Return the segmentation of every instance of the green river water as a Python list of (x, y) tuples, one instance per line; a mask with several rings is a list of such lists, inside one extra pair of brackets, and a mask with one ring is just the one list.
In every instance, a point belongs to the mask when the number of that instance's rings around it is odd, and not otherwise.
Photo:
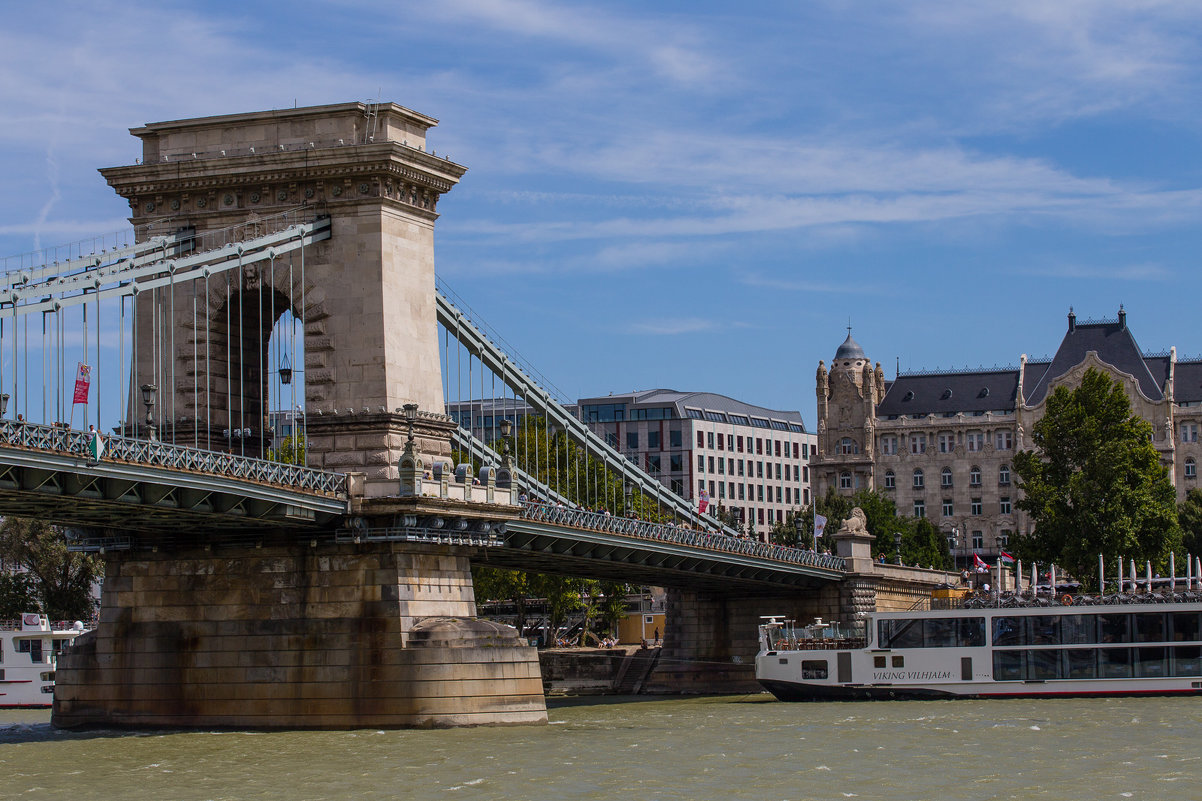
[(63, 732), (49, 726), (49, 711), (0, 711), (0, 799), (136, 800), (141, 799), (586, 799), (808, 800), (812, 799), (1202, 799), (1202, 698), (785, 703), (759, 696), (656, 699), (611, 699), (553, 703), (548, 726), (424, 731), (238, 732)]

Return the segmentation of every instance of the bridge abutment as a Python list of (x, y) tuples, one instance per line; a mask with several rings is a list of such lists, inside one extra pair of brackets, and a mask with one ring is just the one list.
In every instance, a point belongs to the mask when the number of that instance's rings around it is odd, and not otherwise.
[(99, 629), (84, 636), (59, 660), (53, 722), (58, 726), (297, 728), (415, 727), (545, 723), (546, 715), (537, 653), (508, 626), (477, 620), (468, 559), (444, 547), (381, 542), (313, 545), (305, 543), (269, 546), (226, 546), (180, 553), (124, 552), (108, 555)]

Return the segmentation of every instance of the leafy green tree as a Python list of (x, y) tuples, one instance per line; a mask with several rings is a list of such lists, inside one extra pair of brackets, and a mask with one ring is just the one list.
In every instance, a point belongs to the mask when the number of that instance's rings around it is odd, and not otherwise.
[(1182, 548), (1187, 553), (1196, 556), (1202, 553), (1202, 489), (1190, 489), (1187, 493), (1185, 500), (1178, 506), (1178, 521), (1183, 533)]
[(53, 620), (88, 619), (96, 611), (91, 589), (102, 569), (102, 564), (93, 555), (68, 550), (66, 539), (61, 530), (41, 521), (27, 518), (7, 517), (0, 526), (0, 559), (6, 563), (21, 567), (32, 577), (41, 611)]
[(1044, 416), (1032, 427), (1034, 449), (1017, 454), (1014, 463), (1023, 495), (1016, 505), (1031, 515), (1036, 530), (1012, 541), (1016, 557), (1060, 564), (1084, 583), (1095, 580), (1097, 555), (1122, 556), (1141, 562), (1149, 560), (1159, 569), (1164, 569), (1170, 551), (1179, 546), (1181, 539), (1174, 488), (1153, 444), (1151, 425), (1132, 413), (1130, 402), (1121, 385), (1101, 371), (1090, 368), (1077, 388), (1057, 387), (1048, 398)]
[(306, 450), (305, 441), (297, 436), (291, 436), (284, 439), (278, 449), (269, 449), (267, 460), (283, 463), (304, 466), (306, 462)]
[(904, 564), (948, 570), (954, 567), (947, 540), (927, 518), (908, 518), (906, 529), (903, 533), (902, 550), (902, 558)]
[(0, 620), (8, 620), (18, 618), (21, 613), (37, 610), (41, 608), (38, 598), (36, 581), (32, 575), (23, 572), (0, 574)]
[(625, 583), (610, 581), (601, 581), (600, 590), (603, 596), (598, 612), (603, 633), (610, 635), (616, 634), (618, 625), (627, 612), (626, 596), (635, 590), (631, 585)]

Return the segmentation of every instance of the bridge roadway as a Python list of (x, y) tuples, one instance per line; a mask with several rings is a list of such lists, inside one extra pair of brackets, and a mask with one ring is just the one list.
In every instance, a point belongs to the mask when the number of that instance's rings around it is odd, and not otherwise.
[(338, 528), (350, 509), (346, 475), (145, 440), (108, 436), (102, 460), (91, 459), (88, 432), (0, 420), (0, 513), (34, 517), (96, 532), (90, 547), (132, 547), (131, 530), (161, 540), (188, 531), (188, 535), (255, 536), (273, 530), (313, 537), (336, 529), (335, 539), (361, 538), (418, 542), (467, 547), (477, 561), (501, 567), (659, 585), (749, 591), (813, 586), (842, 578), (843, 559), (666, 524), (658, 524), (539, 503), (525, 504), (519, 514), (493, 516), (501, 522), (465, 532), (473, 515), (451, 509), (445, 514), (399, 515), (393, 528)]

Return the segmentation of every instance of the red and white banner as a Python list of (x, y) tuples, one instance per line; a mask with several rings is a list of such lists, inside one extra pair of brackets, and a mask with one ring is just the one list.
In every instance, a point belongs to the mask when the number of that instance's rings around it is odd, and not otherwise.
[(90, 384), (90, 366), (79, 361), (74, 391), (73, 404), (87, 404), (88, 400)]
[(699, 492), (699, 514), (704, 514), (709, 503), (709, 495), (704, 489)]

